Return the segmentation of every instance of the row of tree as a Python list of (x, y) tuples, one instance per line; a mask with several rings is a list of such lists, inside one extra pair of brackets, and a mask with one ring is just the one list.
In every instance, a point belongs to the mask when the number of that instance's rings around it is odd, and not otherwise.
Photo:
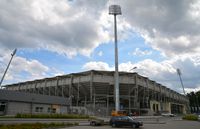
[(187, 94), (187, 96), (189, 99), (190, 103), (191, 113), (197, 113), (198, 112), (199, 114), (200, 110), (200, 91), (196, 91), (198, 92), (191, 92)]

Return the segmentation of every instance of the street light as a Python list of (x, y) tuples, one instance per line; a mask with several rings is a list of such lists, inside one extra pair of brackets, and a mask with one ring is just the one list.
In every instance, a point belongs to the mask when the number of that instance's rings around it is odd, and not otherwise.
[(118, 5), (113, 5), (109, 6), (109, 15), (114, 15), (114, 28), (115, 44), (115, 110), (118, 111), (119, 111), (119, 102), (120, 104), (119, 95), (119, 80), (118, 65), (118, 52), (117, 37), (117, 26), (116, 17), (117, 15), (121, 15), (122, 14), (121, 11), (121, 7)]
[(11, 59), (10, 60), (4, 73), (0, 82), (0, 87), (2, 83), (6, 74), (9, 67), (13, 58), (17, 51), (17, 49), (15, 49), (11, 55)]

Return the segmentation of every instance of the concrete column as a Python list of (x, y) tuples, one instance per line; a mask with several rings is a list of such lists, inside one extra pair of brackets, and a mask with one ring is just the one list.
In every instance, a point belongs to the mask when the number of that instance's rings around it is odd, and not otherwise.
[(62, 85), (61, 88), (61, 96), (64, 97), (64, 93), (63, 89), (64, 85)]
[(93, 102), (93, 110), (95, 116), (96, 110), (95, 111), (96, 106), (96, 95), (94, 93)]
[(91, 71), (90, 78), (90, 101), (92, 101), (93, 93), (93, 71)]
[(71, 91), (72, 89), (73, 79), (73, 75), (71, 74), (70, 80), (71, 79), (69, 87), (69, 91), (68, 89), (69, 93), (68, 92), (69, 96), (70, 98), (72, 94), (71, 92), (73, 91)]
[(47, 80), (45, 79), (44, 91), (44, 95), (45, 95), (49, 94), (47, 92)]
[(136, 85), (135, 91), (135, 95), (134, 99), (135, 99), (136, 106), (139, 112), (139, 116), (140, 114), (140, 102), (138, 94), (138, 76), (139, 75), (135, 74), (135, 87)]
[(79, 81), (77, 87), (77, 99), (76, 106), (78, 106), (79, 97), (81, 96), (79, 94), (80, 90), (79, 92), (80, 88), (80, 78), (79, 76)]
[(146, 79), (147, 91), (147, 107), (150, 108), (150, 104), (149, 91), (150, 90), (149, 87), (149, 81), (150, 80)]
[(37, 86), (37, 82), (35, 82), (34, 90), (35, 91), (33, 92), (38, 94)]
[(55, 92), (55, 96), (59, 96), (59, 92), (58, 94), (59, 90), (58, 88), (59, 84), (59, 77), (56, 77), (56, 83)]
[(109, 95), (107, 95), (107, 114), (106, 112), (107, 116), (111, 115), (109, 113)]
[(19, 83), (18, 86), (18, 91), (22, 90), (20, 89), (21, 87)]

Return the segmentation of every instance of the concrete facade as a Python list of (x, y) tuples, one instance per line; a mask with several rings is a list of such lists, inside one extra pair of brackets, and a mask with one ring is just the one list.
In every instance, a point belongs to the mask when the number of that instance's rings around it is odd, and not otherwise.
[(67, 114), (69, 111), (69, 100), (66, 98), (65, 98), (54, 96), (41, 95), (30, 93), (26, 93), (15, 91), (0, 90), (0, 115), (15, 115), (19, 113), (24, 114), (53, 114), (51, 113)]
[[(23, 82), (4, 86), (7, 90), (20, 91), (45, 95), (66, 97), (70, 99), (70, 107), (79, 107), (86, 108), (88, 112), (93, 113), (94, 116), (99, 114), (104, 115), (110, 115), (111, 110), (113, 110), (115, 106), (114, 101), (114, 71), (98, 71), (92, 70), (88, 71), (79, 73), (74, 73), (66, 75), (49, 78), (46, 78), (38, 80)], [(120, 104), (120, 108), (129, 112), (136, 112), (142, 115), (151, 115), (158, 112), (167, 111), (173, 113), (184, 113), (186, 112), (189, 101), (187, 97), (176, 92), (158, 83), (140, 75), (136, 73), (120, 72), (119, 75)], [(170, 105), (173, 104), (173, 106)]]

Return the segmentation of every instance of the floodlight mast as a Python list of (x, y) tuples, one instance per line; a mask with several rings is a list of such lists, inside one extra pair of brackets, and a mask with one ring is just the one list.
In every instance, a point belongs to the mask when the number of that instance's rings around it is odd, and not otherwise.
[(11, 55), (11, 59), (10, 60), (4, 73), (0, 82), (0, 87), (2, 83), (6, 74), (9, 67), (13, 58), (17, 51), (17, 49), (15, 49)]
[(119, 106), (120, 102), (119, 95), (119, 80), (118, 65), (118, 52), (117, 37), (117, 24), (116, 17), (117, 15), (121, 15), (122, 14), (121, 11), (121, 7), (118, 5), (113, 5), (109, 6), (109, 15), (114, 15), (114, 29), (115, 45), (115, 110), (118, 111), (120, 110)]
[(184, 95), (186, 95), (184, 87), (181, 76), (181, 72), (180, 69), (177, 68), (177, 73), (179, 77), (183, 91)]

